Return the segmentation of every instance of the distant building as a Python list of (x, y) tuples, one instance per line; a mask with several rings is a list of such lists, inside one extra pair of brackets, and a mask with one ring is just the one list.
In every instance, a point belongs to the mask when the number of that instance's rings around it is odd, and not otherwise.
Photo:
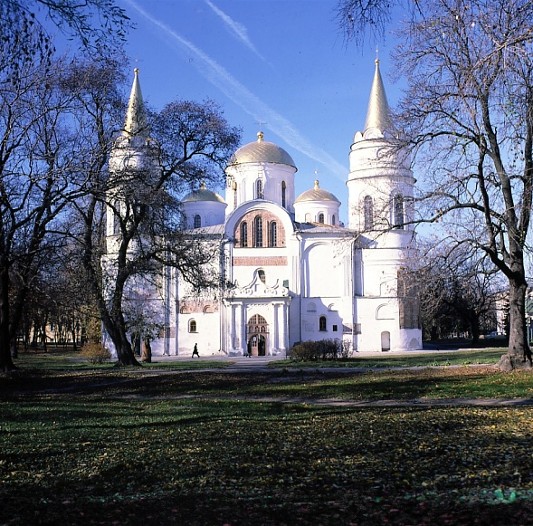
[[(313, 187), (296, 197), (294, 183), (297, 166), (290, 154), (258, 133), (257, 140), (244, 145), (235, 152), (226, 169), (225, 198), (203, 186), (183, 198), (182, 206), (191, 236), (196, 233), (215, 245), (219, 255), (216, 270), (227, 287), (214, 293), (194, 294), (173, 268), (163, 271), (158, 295), (152, 294), (151, 310), (157, 313), (164, 329), (152, 345), (154, 354), (190, 354), (196, 342), (201, 355), (221, 354), (230, 355), (285, 355), (295, 343), (308, 340), (339, 339), (347, 349), (360, 352), (420, 349), (422, 345), (418, 303), (409, 275), (414, 246), (412, 197), (415, 183), (408, 158), (399, 148), (377, 60), (364, 129), (355, 133), (350, 150), (347, 180), (349, 216), (347, 228), (339, 222), (340, 200), (315, 181)], [(118, 139), (110, 163), (111, 176), (127, 163), (130, 169), (154, 163), (153, 144), (146, 132), (141, 92), (136, 74), (130, 98), (125, 134)], [(104, 263), (109, 265), (116, 256), (117, 231), (110, 211), (107, 222), (107, 252)]]

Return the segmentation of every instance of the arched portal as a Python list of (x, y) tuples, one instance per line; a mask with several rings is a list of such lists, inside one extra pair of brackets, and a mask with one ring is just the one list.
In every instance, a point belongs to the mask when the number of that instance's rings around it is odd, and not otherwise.
[(269, 330), (268, 324), (263, 316), (256, 314), (249, 318), (247, 325), (247, 340), (248, 354), (252, 356), (265, 356), (266, 354)]

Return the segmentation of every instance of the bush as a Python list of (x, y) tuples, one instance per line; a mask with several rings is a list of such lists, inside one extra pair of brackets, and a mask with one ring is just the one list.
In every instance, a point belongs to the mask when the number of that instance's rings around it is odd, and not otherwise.
[(324, 339), (326, 340), (311, 341), (307, 341), (296, 344), (292, 349), (291, 354), (292, 358), (299, 361), (310, 361), (334, 359), (342, 356), (342, 346), (340, 340), (336, 339)]
[(82, 356), (86, 358), (90, 363), (95, 364), (101, 364), (107, 361), (111, 358), (111, 354), (107, 348), (100, 343), (86, 343), (82, 348), (81, 352)]

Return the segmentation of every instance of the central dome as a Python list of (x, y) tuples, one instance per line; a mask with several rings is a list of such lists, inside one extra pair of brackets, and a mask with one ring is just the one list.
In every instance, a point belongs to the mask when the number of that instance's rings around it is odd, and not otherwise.
[(284, 149), (273, 143), (263, 140), (264, 134), (259, 131), (257, 141), (249, 143), (238, 149), (230, 159), (229, 166), (233, 165), (249, 163), (267, 163), (287, 165), (297, 169), (293, 159)]

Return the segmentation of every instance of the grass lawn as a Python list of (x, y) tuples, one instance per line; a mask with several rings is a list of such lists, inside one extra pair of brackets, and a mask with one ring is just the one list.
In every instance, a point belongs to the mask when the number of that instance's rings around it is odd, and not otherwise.
[(450, 367), (362, 372), (274, 369), (264, 373), (177, 371), (163, 367), (120, 370), (112, 367), (62, 366), (58, 355), (54, 367), (37, 369), (22, 355), (20, 371), (0, 378), (0, 525), (62, 524), (263, 525), (376, 525), (387, 524), (416, 525), (527, 524), (533, 515), (533, 407), (483, 407), (425, 406), (391, 407), (316, 405), (316, 400), (368, 401), (383, 399), (403, 400), (472, 397), (533, 397), (532, 373), (499, 374), (493, 367)]
[(505, 352), (503, 348), (485, 348), (442, 352), (436, 351), (431, 351), (424, 353), (415, 352), (396, 355), (390, 353), (368, 356), (355, 354), (352, 358), (345, 359), (305, 362), (293, 360), (281, 362), (273, 362), (271, 366), (300, 367), (363, 367), (374, 368), (397, 367), (466, 365), (481, 364), (496, 364)]

